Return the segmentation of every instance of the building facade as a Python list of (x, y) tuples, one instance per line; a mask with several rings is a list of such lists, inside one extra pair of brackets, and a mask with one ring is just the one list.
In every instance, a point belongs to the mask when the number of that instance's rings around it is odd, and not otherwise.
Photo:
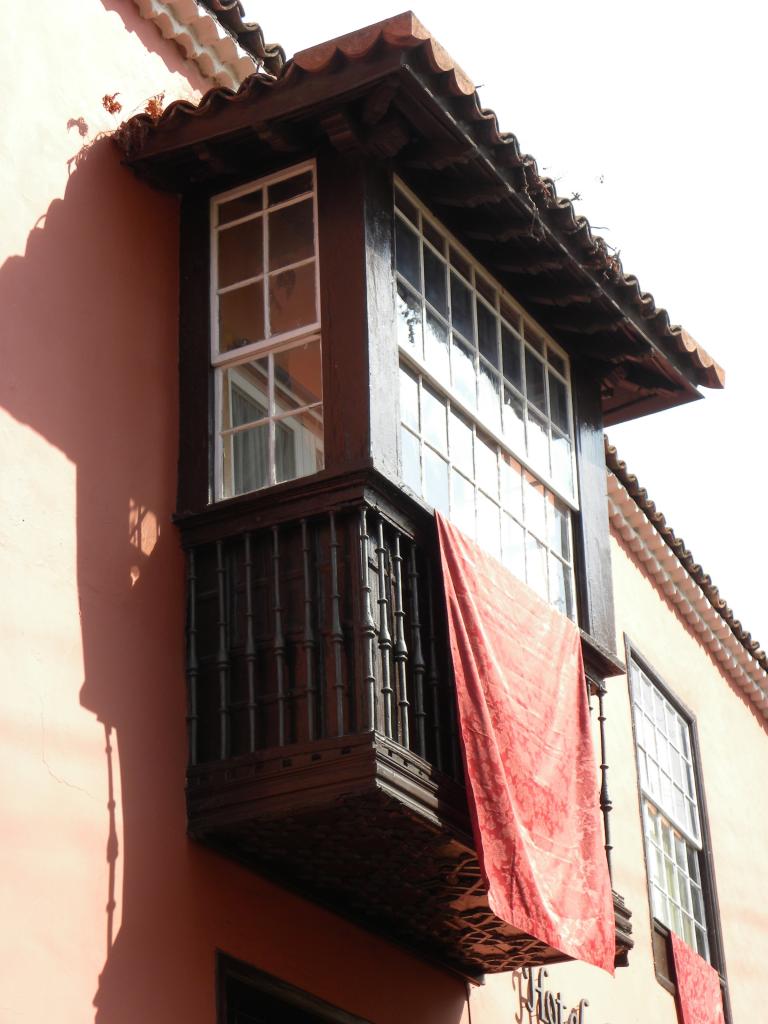
[[(766, 660), (612, 449), (604, 449), (603, 427), (690, 400), (723, 382), (719, 367), (649, 299), (478, 101), (472, 82), (411, 14), (300, 53), (289, 61), (226, 0), (81, 0), (77, 10), (47, 2), (31, 21), (10, 22), (3, 74), (4, 205), (2, 438), (3, 688), (3, 1018), (12, 1021), (367, 1021), (371, 1024), (677, 1020), (670, 933), (679, 934), (719, 972), (727, 1021), (758, 1015), (768, 923), (758, 900), (767, 873), (757, 853), (768, 840), (762, 780), (768, 768)], [(438, 509), (581, 631), (617, 931), (615, 974), (564, 957), (556, 947), (497, 918), (489, 907), (470, 823), (433, 515)]]

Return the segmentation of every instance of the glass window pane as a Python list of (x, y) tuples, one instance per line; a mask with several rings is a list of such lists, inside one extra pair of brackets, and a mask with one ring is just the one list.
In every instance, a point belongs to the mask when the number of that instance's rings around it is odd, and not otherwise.
[(424, 236), (434, 247), (438, 252), (444, 256), (447, 244), (446, 240), (440, 231), (426, 217), (422, 219), (422, 232)]
[(476, 436), (475, 441), (476, 475), (476, 483), (488, 494), (498, 500), (499, 488), (498, 455), (496, 447), (484, 441), (480, 436)]
[(450, 377), (449, 334), (447, 327), (440, 319), (430, 312), (426, 312), (425, 346), (425, 360), (431, 374), (441, 382), (450, 385)]
[(322, 400), (322, 370), (320, 340), (295, 346), (286, 350), (275, 352), (273, 356), (275, 399), (276, 406), (286, 410), (316, 404)]
[(419, 412), (418, 383), (416, 379), (408, 370), (401, 366), (400, 371), (400, 419), (417, 432), (419, 431)]
[(515, 386), (518, 390), (522, 390), (521, 347), (521, 342), (517, 335), (502, 323), (501, 330), (502, 359), (503, 374), (507, 380)]
[(473, 435), (471, 426), (461, 417), (451, 410), (450, 415), (450, 451), (452, 464), (460, 469), (467, 477), (474, 478)]
[(503, 508), (516, 516), (518, 520), (522, 520), (522, 471), (518, 463), (502, 451), (501, 456), (501, 495)]
[(222, 288), (260, 275), (263, 271), (263, 227), (261, 218), (256, 218), (218, 232), (218, 287)]
[(497, 373), (482, 360), (480, 360), (479, 395), (479, 407), (484, 424), (497, 432), (501, 431), (500, 379)]
[(520, 579), (525, 580), (525, 536), (523, 528), (509, 516), (505, 514), (502, 518), (502, 527), (503, 531), (502, 542), (502, 561), (512, 573)]
[(401, 431), (402, 463), (402, 481), (417, 494), (422, 494), (420, 463), (420, 442), (411, 432), (403, 427)]
[(469, 408), (474, 409), (477, 403), (476, 394), (476, 382), (475, 359), (474, 352), (454, 335), (452, 345), (452, 372), (453, 386), (456, 392), (462, 400)]
[(526, 578), (528, 583), (544, 600), (548, 600), (547, 581), (547, 557), (546, 548), (535, 539), (531, 534), (526, 534)]
[(469, 262), (458, 250), (451, 246), (449, 252), (451, 266), (455, 268), (465, 279), (469, 280), (471, 272)]
[(253, 214), (261, 210), (263, 205), (263, 192), (260, 188), (223, 203), (217, 204), (218, 224), (222, 225)]
[(495, 313), (483, 302), (478, 298), (476, 302), (478, 345), (480, 352), (495, 368), (499, 368), (498, 333), (497, 329), (498, 321)]
[(555, 502), (548, 502), (548, 509), (549, 544), (553, 551), (569, 562), (571, 557), (570, 548), (570, 514), (566, 508)]
[(398, 210), (402, 211), (410, 220), (413, 224), (418, 226), (419, 215), (417, 207), (405, 195), (401, 190), (396, 188), (395, 193), (395, 204)]
[(277, 210), (268, 215), (269, 260), (270, 271), (310, 258), (314, 256), (314, 233), (313, 200), (309, 199)]
[(534, 469), (545, 475), (549, 475), (549, 452), (548, 435), (546, 421), (529, 406), (528, 411), (527, 437), (528, 445), (528, 456)]
[(549, 597), (550, 601), (560, 612), (568, 617), (572, 616), (570, 593), (570, 581), (568, 569), (561, 561), (552, 555), (550, 555), (549, 573), (550, 593)]
[(497, 505), (479, 492), (477, 499), (478, 503), (477, 510), (478, 539), (481, 546), (496, 558), (500, 558), (500, 511)]
[(524, 327), (524, 333), (526, 342), (539, 353), (543, 354), (545, 350), (545, 343), (542, 335), (530, 322), (526, 321)]
[(566, 370), (565, 361), (561, 355), (554, 350), (552, 346), (548, 345), (547, 348), (547, 359), (551, 366), (558, 371), (561, 375), (565, 376)]
[(503, 435), (508, 445), (519, 453), (525, 453), (525, 428), (523, 406), (521, 399), (508, 388), (504, 388), (503, 429)]
[(546, 407), (544, 365), (540, 359), (527, 347), (525, 353), (526, 393), (527, 398), (536, 405), (538, 409), (546, 414)]
[(400, 282), (398, 282), (397, 293), (397, 332), (399, 345), (412, 351), (421, 359), (423, 355), (422, 320), (420, 300)]
[(301, 267), (281, 272), (269, 278), (269, 306), (270, 332), (272, 336), (312, 324), (317, 321), (315, 295), (315, 266), (314, 261)]
[(426, 386), (422, 384), (421, 402), (422, 436), (443, 454), (447, 454), (447, 411), (445, 401)]
[(475, 538), (475, 489), (471, 482), (461, 474), (453, 470), (451, 475), (452, 485), (451, 510), (451, 518), (459, 528), (471, 538)]
[(324, 467), (322, 407), (319, 407), (275, 422), (275, 461), (276, 481), (279, 482), (315, 473)]
[(453, 327), (461, 333), (468, 341), (475, 342), (474, 329), (472, 293), (456, 274), (451, 273), (451, 317)]
[(268, 191), (269, 205), (275, 205), (304, 193), (312, 191), (312, 171), (307, 171), (270, 185)]
[(264, 322), (263, 285), (261, 281), (257, 283), (239, 288), (219, 296), (219, 351), (223, 353), (265, 339)]
[(269, 422), (225, 437), (223, 449), (224, 461), (223, 467), (224, 489), (224, 497), (230, 497), (256, 490), (269, 485)]
[(568, 396), (565, 384), (561, 381), (553, 374), (549, 371), (548, 375), (550, 408), (550, 415), (555, 425), (561, 429), (565, 434), (569, 433)]
[(543, 539), (547, 537), (546, 526), (546, 499), (543, 487), (536, 482), (534, 478), (525, 473), (523, 491), (525, 524), (528, 529), (534, 531), (539, 538)]
[(419, 254), (419, 240), (415, 232), (398, 217), (396, 217), (395, 231), (396, 235), (396, 270), (405, 277), (417, 290), (421, 292), (421, 276)]
[(268, 359), (264, 358), (241, 364), (222, 372), (222, 430), (226, 430), (262, 420), (269, 416), (269, 406), (268, 389), (269, 380)]
[(428, 246), (424, 245), (423, 250), (425, 285), (425, 297), (442, 315), (447, 317), (448, 313), (447, 288), (447, 270), (446, 265)]
[(436, 509), (448, 516), (449, 511), (448, 482), (448, 463), (425, 445), (423, 449), (424, 473), (424, 495), (427, 501)]

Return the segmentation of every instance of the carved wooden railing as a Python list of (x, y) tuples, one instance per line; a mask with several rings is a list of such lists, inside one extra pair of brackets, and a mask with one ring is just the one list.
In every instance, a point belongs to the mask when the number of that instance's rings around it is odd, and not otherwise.
[(374, 731), (410, 750), (453, 778), (460, 778), (452, 673), (447, 660), (445, 623), (435, 565), (435, 539), (415, 536), (370, 504), (332, 509), (299, 520), (244, 532), (193, 547), (188, 551), (188, 716), (190, 763), (194, 765), (321, 739)]

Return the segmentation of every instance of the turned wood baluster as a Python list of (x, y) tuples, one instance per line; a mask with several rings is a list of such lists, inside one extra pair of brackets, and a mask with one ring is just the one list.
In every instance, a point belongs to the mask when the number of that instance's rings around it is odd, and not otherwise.
[(400, 535), (396, 530), (394, 545), (394, 553), (392, 557), (394, 581), (394, 625), (395, 639), (393, 651), (398, 698), (400, 742), (406, 747), (410, 747), (409, 715), (409, 704), (407, 690), (407, 664), (408, 652), (405, 640), (405, 611), (403, 606), (402, 569), (403, 560), (400, 548)]
[(439, 770), (443, 770), (443, 760), (440, 705), (439, 680), (437, 669), (437, 648), (435, 626), (433, 589), (437, 581), (427, 565), (427, 581), (429, 644), (429, 665), (427, 677), (427, 683), (431, 697), (432, 724), (435, 764)]
[(217, 565), (218, 627), (218, 645), (216, 661), (219, 685), (219, 720), (220, 724), (219, 753), (221, 761), (229, 757), (229, 723), (228, 690), (229, 663), (227, 637), (227, 616), (226, 612), (227, 596), (227, 574), (222, 541), (216, 542)]
[(340, 546), (336, 526), (335, 514), (332, 510), (329, 514), (330, 532), (331, 577), (331, 609), (332, 613), (330, 639), (333, 653), (334, 675), (334, 687), (336, 695), (337, 736), (343, 736), (345, 731), (344, 714), (344, 684), (342, 662), (344, 638), (341, 623), (341, 601), (339, 587), (339, 552)]
[(272, 526), (273, 542), (273, 552), (272, 557), (273, 569), (274, 615), (274, 641), (273, 646), (275, 658), (277, 687), (278, 745), (285, 746), (285, 665), (286, 653), (283, 629), (282, 609), (280, 593), (280, 565), (279, 532), (277, 526)]
[(373, 618), (372, 609), (369, 558), (369, 539), (366, 511), (363, 507), (360, 511), (360, 530), (359, 534), (361, 566), (362, 614), (360, 631), (363, 639), (364, 675), (364, 692), (366, 696), (368, 713), (367, 730), (373, 732), (376, 727), (376, 695), (374, 667), (375, 622)]
[(379, 517), (378, 528), (378, 544), (376, 548), (379, 589), (378, 603), (379, 607), (379, 626), (378, 643), (381, 654), (382, 678), (382, 685), (381, 689), (383, 701), (384, 727), (385, 735), (390, 739), (393, 735), (393, 697), (394, 693), (391, 683), (391, 667), (390, 658), (392, 647), (392, 641), (388, 621), (388, 608), (386, 562), (387, 551), (384, 545), (383, 521)]
[(304, 649), (307, 699), (308, 736), (309, 740), (316, 739), (317, 707), (316, 703), (317, 691), (314, 674), (314, 666), (316, 642), (313, 625), (313, 597), (310, 572), (311, 566), (311, 553), (308, 527), (306, 519), (301, 519), (302, 539), (304, 598), (304, 635), (302, 645)]
[(189, 761), (190, 765), (195, 765), (197, 760), (198, 715), (197, 706), (197, 697), (198, 675), (199, 669), (197, 651), (197, 601), (196, 590), (197, 582), (194, 550), (189, 550), (187, 558), (187, 580), (188, 614), (187, 634), (188, 640), (187, 672), (188, 694), (187, 716), (188, 730)]
[(408, 576), (410, 587), (412, 666), (415, 692), (415, 716), (417, 736), (417, 751), (422, 757), (426, 757), (426, 713), (424, 705), (424, 679), (426, 667), (423, 655), (420, 616), (418, 586), (418, 573), (416, 557), (416, 545), (411, 543), (408, 572)]
[(245, 559), (244, 557), (246, 606), (245, 610), (246, 628), (246, 635), (245, 654), (247, 677), (249, 738), (249, 751), (253, 753), (256, 749), (256, 651), (254, 633), (254, 619), (252, 585), (253, 580), (252, 539), (250, 532), (245, 532), (244, 539)]
[(612, 849), (610, 823), (610, 814), (613, 805), (609, 794), (607, 777), (608, 769), (606, 754), (606, 738), (604, 706), (604, 697), (606, 693), (606, 686), (602, 681), (596, 684), (598, 703), (598, 717), (600, 740), (600, 771), (601, 775), (600, 806), (603, 814), (606, 856), (609, 870), (609, 874), (612, 879)]

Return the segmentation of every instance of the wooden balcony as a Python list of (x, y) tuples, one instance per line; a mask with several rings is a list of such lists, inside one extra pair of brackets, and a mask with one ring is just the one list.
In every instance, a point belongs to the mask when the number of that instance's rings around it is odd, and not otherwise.
[[(362, 476), (292, 488), (235, 501), (180, 523), (188, 558), (188, 657), (190, 762), (187, 789), (190, 834), (394, 940), (469, 976), (564, 959), (557, 951), (499, 921), (489, 909), (472, 840), (463, 781), (434, 523), (422, 508), (385, 483)], [(632, 943), (626, 934), (619, 955)]]

